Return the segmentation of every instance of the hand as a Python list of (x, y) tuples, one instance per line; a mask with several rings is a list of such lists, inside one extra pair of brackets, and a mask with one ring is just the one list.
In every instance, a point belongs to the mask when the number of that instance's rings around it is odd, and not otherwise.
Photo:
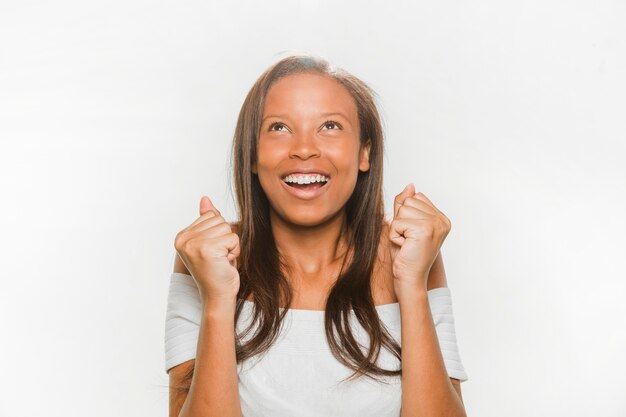
[(210, 302), (221, 301), (231, 302), (236, 299), (240, 284), (240, 279), (237, 267), (237, 258), (240, 254), (239, 238), (214, 206), (208, 197), (203, 196), (200, 201), (200, 216), (189, 226), (179, 232), (176, 236), (174, 244), (176, 251), (194, 279), (203, 302), (212, 301)]
[(396, 293), (406, 290), (422, 290), (426, 291), (428, 275), (443, 243), (451, 228), (451, 222), (422, 192), (416, 193), (414, 186), (411, 182), (394, 200), (394, 216), (390, 226), (391, 257), (393, 264), (394, 286)]

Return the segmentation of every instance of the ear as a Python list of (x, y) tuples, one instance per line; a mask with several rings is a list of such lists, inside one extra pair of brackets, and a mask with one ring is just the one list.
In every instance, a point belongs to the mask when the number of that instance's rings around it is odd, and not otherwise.
[(252, 165), (252, 173), (257, 174), (257, 165), (255, 161)]
[(364, 172), (369, 170), (369, 153), (371, 145), (371, 140), (370, 142), (369, 138), (366, 144), (361, 146), (359, 153), (359, 170), (363, 171)]

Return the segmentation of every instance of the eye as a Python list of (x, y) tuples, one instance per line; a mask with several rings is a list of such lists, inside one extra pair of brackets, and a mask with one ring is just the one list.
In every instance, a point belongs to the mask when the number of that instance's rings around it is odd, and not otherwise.
[[(273, 124), (272, 122), (268, 128), (269, 131), (272, 131), (275, 126), (281, 126), (285, 127), (285, 125), (283, 123), (279, 122), (274, 122)], [(277, 130), (275, 130), (273, 131), (277, 131)]]
[[(333, 125), (341, 129), (341, 125), (337, 122), (333, 120), (328, 120), (324, 122), (323, 126), (333, 126)], [(329, 129), (332, 130), (337, 130), (335, 129)]]

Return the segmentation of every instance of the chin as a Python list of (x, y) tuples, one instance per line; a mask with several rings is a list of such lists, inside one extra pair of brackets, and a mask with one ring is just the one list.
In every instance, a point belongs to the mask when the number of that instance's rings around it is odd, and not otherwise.
[(298, 208), (293, 208), (287, 211), (281, 210), (273, 210), (275, 215), (281, 219), (285, 223), (291, 224), (304, 227), (311, 227), (326, 223), (332, 216), (325, 215), (315, 208), (306, 209)]
[(286, 221), (295, 225), (306, 227), (311, 227), (319, 225), (325, 223), (329, 218), (318, 215), (320, 214), (303, 215), (296, 214), (292, 215), (286, 217)]

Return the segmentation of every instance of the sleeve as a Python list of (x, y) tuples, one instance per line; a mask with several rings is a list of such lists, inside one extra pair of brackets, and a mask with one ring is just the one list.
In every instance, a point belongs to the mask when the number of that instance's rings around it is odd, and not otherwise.
[(202, 304), (196, 283), (191, 275), (173, 272), (171, 275), (167, 300), (167, 307), (165, 321), (165, 333), (164, 337), (165, 351), (165, 370), (167, 374), (172, 367), (196, 357), (198, 337), (202, 314)]
[(449, 377), (458, 379), (465, 382), (468, 378), (461, 360), (455, 332), (455, 325), (452, 304), (451, 293), (449, 287), (442, 287), (438, 288), (434, 288), (428, 291), (428, 299), (442, 354)]
[[(176, 365), (195, 358), (202, 311), (202, 305), (197, 286), (191, 275), (179, 273), (171, 273), (165, 323), (165, 371), (167, 372)], [(432, 289), (428, 291), (429, 303), (443, 358), (449, 377), (465, 381), (468, 377), (461, 360), (456, 337), (451, 295), (450, 289), (446, 287)]]

